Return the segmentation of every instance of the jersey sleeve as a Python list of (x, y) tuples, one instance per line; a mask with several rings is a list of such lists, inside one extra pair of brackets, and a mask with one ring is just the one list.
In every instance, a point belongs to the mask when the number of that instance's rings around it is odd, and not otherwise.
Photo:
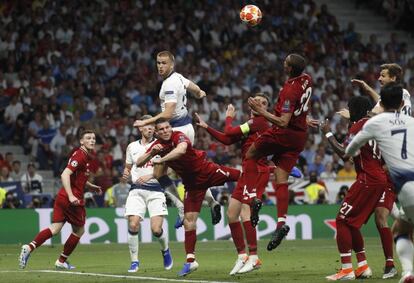
[(133, 164), (134, 162), (132, 155), (131, 148), (131, 144), (129, 145), (128, 146), (126, 150), (126, 164)]
[(164, 87), (163, 91), (165, 103), (177, 103), (178, 99), (178, 94), (179, 84), (178, 86), (179, 81), (177, 80), (170, 79), (165, 82), (164, 83)]
[(299, 95), (297, 90), (293, 87), (284, 87), (281, 92), (280, 97), (281, 113), (293, 113), (295, 110), (296, 103), (299, 98)]
[(359, 149), (363, 146), (370, 140), (374, 138), (375, 128), (374, 123), (371, 122), (373, 121), (368, 121), (364, 126), (361, 131), (360, 131), (354, 136), (350, 135), (349, 139), (349, 145), (347, 146), (345, 151), (347, 155), (351, 155), (352, 156), (356, 155)]
[(186, 142), (190, 147), (192, 144), (189, 138), (184, 134), (180, 132), (176, 132), (176, 133), (172, 138), (173, 143), (176, 145), (181, 144), (179, 143)]
[(85, 162), (85, 160), (82, 155), (78, 152), (75, 152), (71, 157), (69, 160), (67, 166), (65, 167), (69, 169), (73, 172), (77, 171), (80, 166)]

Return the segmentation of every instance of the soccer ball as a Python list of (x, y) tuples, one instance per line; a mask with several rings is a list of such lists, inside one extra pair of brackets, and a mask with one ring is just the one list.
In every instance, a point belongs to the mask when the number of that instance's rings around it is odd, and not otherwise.
[(240, 12), (240, 18), (242, 21), (250, 26), (255, 26), (261, 22), (262, 17), (262, 13), (260, 9), (257, 6), (253, 5), (247, 5), (243, 7)]

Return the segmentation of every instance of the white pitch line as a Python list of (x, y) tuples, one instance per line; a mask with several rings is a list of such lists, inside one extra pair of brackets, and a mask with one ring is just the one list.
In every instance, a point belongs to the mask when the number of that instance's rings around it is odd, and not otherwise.
[(101, 277), (117, 278), (126, 279), (137, 279), (157, 281), (181, 282), (198, 283), (237, 283), (235, 282), (216, 281), (198, 280), (180, 279), (176, 279), (157, 277), (132, 276), (126, 275), (105, 274), (99, 273), (90, 273), (78, 272), (68, 271), (46, 270), (32, 270), (28, 271), (8, 270), (0, 270), (0, 273), (26, 272), (31, 273), (35, 272), (44, 273), (56, 273), (70, 275), (92, 276)]

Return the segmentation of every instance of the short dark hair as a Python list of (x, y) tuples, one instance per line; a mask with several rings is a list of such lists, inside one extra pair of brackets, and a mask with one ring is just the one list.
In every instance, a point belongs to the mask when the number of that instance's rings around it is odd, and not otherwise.
[(79, 139), (81, 139), (87, 134), (96, 134), (95, 131), (94, 131), (90, 129), (85, 129), (82, 131), (81, 132), (79, 136)]
[(268, 104), (270, 104), (270, 99), (265, 93), (259, 92), (257, 93), (256, 93), (252, 96), (255, 97), (261, 97), (267, 100)]
[(169, 59), (173, 62), (175, 62), (175, 58), (173, 54), (169, 51), (165, 50), (157, 53), (157, 57), (169, 57)]
[(288, 55), (289, 58), (288, 65), (293, 68), (292, 69), (291, 76), (295, 77), (301, 75), (304, 70), (306, 65), (306, 61), (304, 57), (298, 54), (294, 53)]
[(155, 121), (155, 126), (157, 126), (159, 124), (167, 122), (169, 123), (169, 119), (165, 118), (160, 118)]
[(403, 70), (401, 66), (395, 63), (387, 63), (389, 64), (384, 64), (380, 66), (380, 70), (387, 70), (390, 76), (394, 77), (396, 78), (396, 82), (401, 82), (402, 77), (403, 73)]
[(138, 119), (140, 120), (146, 120), (151, 118), (154, 117), (148, 114), (144, 115), (143, 116)]
[(386, 109), (398, 109), (401, 105), (401, 104), (403, 97), (403, 89), (401, 85), (396, 82), (391, 82), (383, 86), (380, 92), (381, 102), (382, 106)]
[(348, 105), (349, 110), (350, 114), (350, 121), (355, 122), (365, 117), (367, 114), (372, 108), (373, 107), (371, 102), (367, 97), (363, 96), (354, 96), (349, 100)]

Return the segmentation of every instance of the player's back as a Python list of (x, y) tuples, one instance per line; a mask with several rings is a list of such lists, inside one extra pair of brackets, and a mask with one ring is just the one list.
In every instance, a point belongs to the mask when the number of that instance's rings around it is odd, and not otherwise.
[(176, 103), (175, 109), (172, 116), (171, 121), (175, 121), (175, 120), (187, 117), (188, 113), (186, 105), (187, 103), (186, 91), (190, 81), (180, 74), (176, 72), (172, 72), (163, 82), (160, 91), (159, 96), (161, 101), (161, 105), (162, 111), (165, 111), (165, 103), (173, 102)]
[[(382, 184), (387, 182), (387, 175), (383, 167), (383, 163), (381, 158), (381, 154), (378, 147), (376, 142), (373, 140), (371, 140), (363, 146), (360, 150), (360, 154), (354, 157), (353, 158), (354, 163), (357, 174), (357, 179), (367, 184)], [(349, 139), (356, 135), (363, 127), (365, 123), (370, 119), (367, 118), (363, 118), (353, 124), (349, 130)]]
[(379, 148), (386, 163), (390, 174), (395, 186), (396, 190), (399, 191), (406, 181), (414, 181), (414, 118), (406, 115), (400, 115), (400, 112), (384, 112), (370, 119), (363, 129), (372, 134), (378, 143)]
[(279, 94), (278, 100), (274, 108), (275, 115), (279, 117), (284, 113), (292, 113), (292, 115), (287, 128), (306, 132), (307, 128), (306, 118), (308, 110), (308, 105), (312, 92), (312, 78), (307, 73), (302, 73), (300, 76), (293, 78), (287, 80), (284, 85)]

